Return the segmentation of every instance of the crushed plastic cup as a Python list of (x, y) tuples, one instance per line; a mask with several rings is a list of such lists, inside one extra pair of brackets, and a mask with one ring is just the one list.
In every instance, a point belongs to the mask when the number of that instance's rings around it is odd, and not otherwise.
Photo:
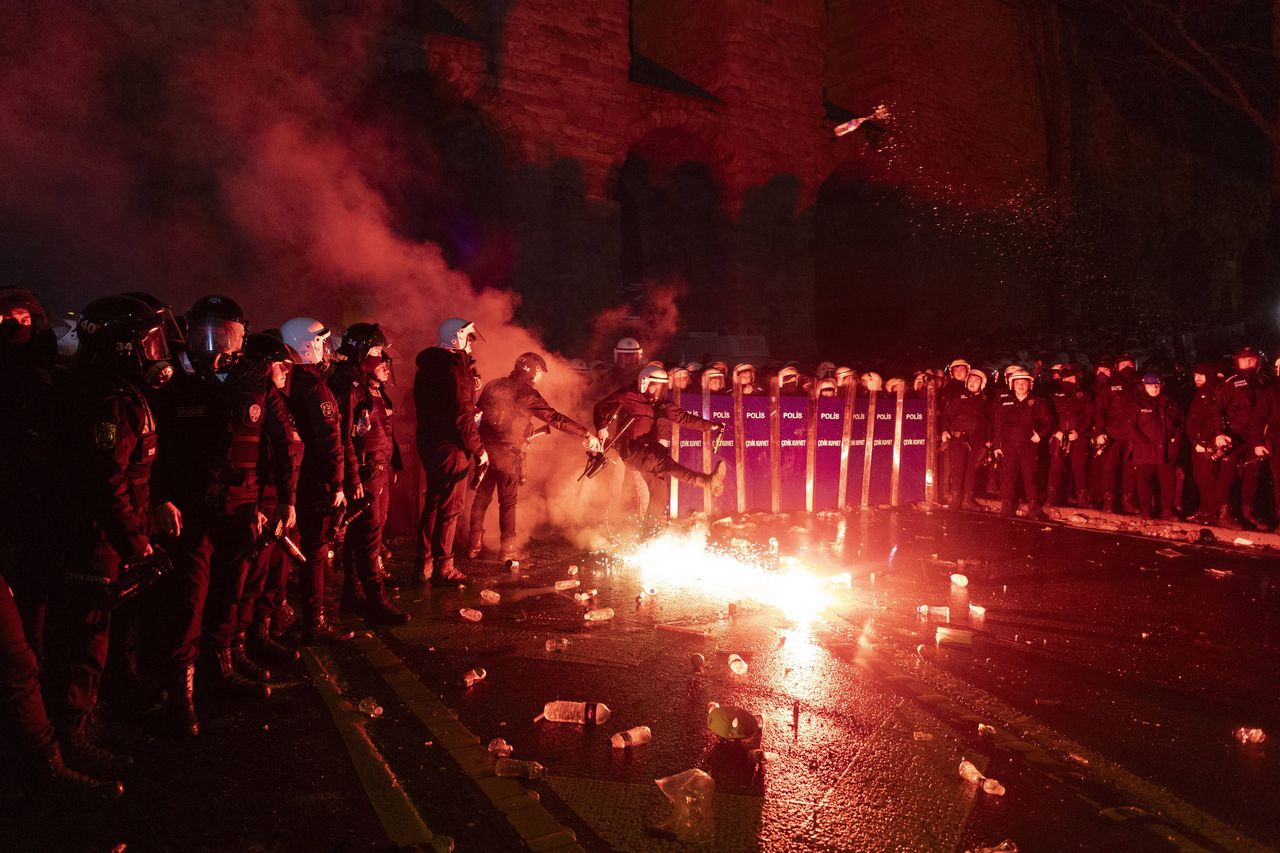
[(611, 736), (611, 748), (619, 750), (624, 750), (634, 748), (649, 743), (652, 738), (651, 730), (648, 726), (640, 725), (624, 731), (616, 733)]
[(536, 761), (524, 761), (508, 758), (500, 758), (495, 764), (495, 774), (500, 777), (511, 778), (526, 778), (532, 780), (543, 778), (545, 774), (545, 767)]
[(969, 579), (966, 575), (959, 573), (954, 573), (950, 575), (950, 580), (952, 584), (958, 587), (967, 587), (969, 583)]
[(585, 612), (583, 617), (585, 621), (596, 622), (608, 621), (614, 619), (614, 612), (611, 607), (600, 608), (592, 609)]
[(565, 591), (578, 588), (581, 582), (576, 579), (568, 579), (556, 581), (554, 586), (557, 591)]
[(467, 688), (470, 688), (487, 677), (487, 672), (484, 668), (476, 667), (465, 673), (462, 677), (462, 681)]
[(565, 652), (570, 645), (570, 641), (566, 638), (553, 638), (545, 641), (544, 646), (545, 650), (549, 653), (560, 652)]
[(571, 577), (578, 575), (579, 571), (579, 566), (570, 564), (567, 570), (567, 575)]
[(371, 718), (377, 718), (383, 716), (384, 710), (373, 697), (366, 697), (357, 704), (359, 712)]
[(1234, 730), (1233, 737), (1239, 742), (1243, 744), (1258, 744), (1264, 742), (1267, 736), (1264, 730), (1260, 728), (1241, 727)]
[(480, 611), (472, 608), (461, 608), (459, 611), (459, 615), (465, 620), (472, 622), (478, 622), (482, 620), (484, 614)]
[(495, 605), (501, 602), (501, 595), (493, 590), (487, 589), (480, 592), (480, 598), (483, 604)]
[(505, 758), (510, 756), (513, 752), (513, 748), (504, 738), (494, 738), (488, 743), (487, 748), (488, 752), (498, 758)]
[(730, 655), (728, 659), (729, 668), (737, 675), (745, 675), (748, 670), (748, 665), (744, 659), (739, 655), (735, 653)]
[(593, 589), (574, 593), (574, 600), (580, 603), (587, 603), (597, 594), (597, 590)]
[(661, 828), (673, 834), (680, 841), (690, 843), (711, 843), (715, 837), (713, 798), (715, 787), (714, 779), (704, 771), (695, 768), (674, 775), (654, 780), (662, 793), (671, 802), (672, 812)]

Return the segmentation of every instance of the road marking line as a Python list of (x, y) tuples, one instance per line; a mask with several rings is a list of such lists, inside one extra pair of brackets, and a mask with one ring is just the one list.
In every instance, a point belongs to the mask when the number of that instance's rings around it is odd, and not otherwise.
[(410, 712), (419, 719), (465, 774), (474, 780), (480, 790), (503, 815), (530, 848), (537, 851), (583, 851), (573, 831), (562, 824), (540, 804), (537, 793), (513, 779), (499, 778), (493, 775), (494, 758), (486, 750), (481, 754), (480, 740), (457, 719), (457, 714), (442, 703), (378, 636), (356, 638), (352, 644), (364, 657)]
[(362, 786), (391, 841), (399, 846), (429, 845), (438, 850), (453, 850), (452, 839), (432, 833), (377, 748), (369, 738), (363, 722), (357, 714), (343, 706), (342, 694), (334, 674), (337, 670), (335, 662), (327, 650), (316, 647), (302, 649), (302, 657), (325, 704), (346, 746)]

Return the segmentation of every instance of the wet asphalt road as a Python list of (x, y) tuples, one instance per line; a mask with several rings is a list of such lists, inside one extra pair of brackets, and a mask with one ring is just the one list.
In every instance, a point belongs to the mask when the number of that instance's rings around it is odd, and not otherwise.
[[(359, 723), (376, 757), (432, 831), (453, 836), (459, 850), (520, 850), (521, 838), (390, 687), (386, 668), (369, 651), (384, 646), (481, 741), (503, 736), (521, 757), (545, 764), (548, 777), (528, 784), (546, 809), (589, 850), (689, 850), (655, 831), (669, 813), (653, 779), (697, 767), (715, 778), (716, 850), (965, 850), (1011, 838), (1021, 850), (1280, 849), (1280, 810), (1273, 808), (1279, 739), (1276, 561), (1270, 557), (969, 514), (871, 511), (846, 518), (764, 517), (712, 526), (705, 537), (746, 564), (672, 548), (636, 562), (556, 544), (532, 546), (518, 574), (495, 562), (478, 562), (466, 590), (403, 591), (414, 622), (330, 651), (345, 714), (364, 695), (378, 699), (386, 714)], [(205, 705), (205, 735), (195, 744), (174, 745), (150, 723), (111, 727), (112, 739), (140, 758), (121, 806), (80, 811), (3, 802), (0, 849), (37, 850), (291, 850), (391, 850), (386, 824), (316, 688), (300, 668), (266, 705)], [(765, 721), (760, 746), (777, 757), (757, 766), (743, 745), (720, 740), (705, 728), (708, 701), (745, 708)], [(610, 721), (592, 728), (532, 721), (552, 698), (606, 702)], [(570, 567), (615, 619), (587, 627), (571, 591), (554, 591)], [(609, 749), (608, 735), (635, 725), (650, 725), (654, 741), (628, 754)], [(958, 777), (963, 756), (1007, 788), (1003, 798), (983, 793)], [(1273, 739), (1245, 747), (1231, 738), (1236, 726), (1261, 726)], [(968, 631), (969, 647), (936, 644), (938, 626)], [(473, 665), (487, 668), (487, 679), (466, 690), (458, 677)], [(919, 604), (950, 607), (950, 619), (917, 616)], [(543, 643), (559, 636), (572, 641), (567, 652), (547, 653)], [(484, 611), (478, 625), (458, 617), (461, 606)], [(748, 661), (743, 676), (728, 669), (731, 652)], [(501, 604), (480, 605), (480, 590), (499, 591)], [(689, 662), (695, 651), (707, 662), (695, 676)], [(846, 572), (849, 582), (829, 586), (824, 579)], [(950, 583), (953, 572), (969, 578), (965, 589)], [(673, 624), (704, 636), (663, 630)]]
[[(418, 621), (388, 634), (386, 640), (479, 738), (505, 737), (520, 756), (546, 765), (549, 778), (533, 786), (588, 849), (675, 849), (649, 830), (666, 815), (653, 779), (697, 766), (711, 773), (717, 783), (718, 849), (961, 849), (1011, 838), (1024, 850), (1280, 847), (1280, 812), (1271, 806), (1278, 777), (1274, 741), (1242, 747), (1231, 731), (1247, 724), (1278, 734), (1275, 563), (1270, 558), (981, 516), (873, 511), (846, 521), (756, 517), (743, 526), (715, 525), (710, 538), (741, 553), (768, 554), (768, 539), (820, 575), (851, 572), (852, 584), (822, 590), (829, 606), (797, 620), (762, 595), (757, 603), (686, 583), (669, 567), (649, 573), (602, 554), (586, 556), (551, 547), (536, 550), (518, 575), (486, 563), (467, 590), (427, 594)], [(743, 748), (706, 732), (708, 701), (747, 708), (765, 720), (762, 747), (778, 757), (757, 767)], [(614, 712), (609, 723), (592, 728), (532, 722), (544, 702), (557, 698), (605, 702)], [(548, 589), (573, 563), (581, 564), (580, 580), (618, 613), (610, 624), (587, 628), (570, 593)], [(964, 755), (1006, 786), (1003, 799), (976, 792), (955, 770)], [(635, 725), (650, 725), (654, 742), (628, 755), (611, 751), (607, 735)], [(477, 604), (482, 587), (504, 595), (479, 625), (462, 624), (456, 610)], [(971, 630), (971, 648), (935, 644), (938, 624)], [(456, 682), (460, 673), (479, 664), (489, 678), (467, 691)], [(949, 605), (950, 620), (918, 618), (918, 604)], [(656, 630), (661, 623), (704, 630), (704, 639)], [(744, 677), (730, 673), (729, 653), (739, 653), (751, 666)], [(570, 638), (568, 653), (547, 654), (545, 638)], [(701, 676), (692, 677), (688, 656), (696, 650), (708, 661)], [(656, 593), (637, 602), (643, 573)], [(995, 736), (977, 734), (978, 720), (997, 727)], [(980, 620), (969, 616), (970, 601), (987, 608)], [(956, 571), (969, 577), (967, 589), (950, 583)]]

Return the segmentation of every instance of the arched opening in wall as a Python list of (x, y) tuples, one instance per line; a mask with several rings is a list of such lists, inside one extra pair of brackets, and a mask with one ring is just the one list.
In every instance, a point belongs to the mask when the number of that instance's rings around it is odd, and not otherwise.
[(631, 306), (633, 317), (641, 317), (651, 310), (656, 287), (666, 292), (673, 288), (682, 295), (681, 325), (687, 329), (714, 331), (732, 321), (725, 274), (729, 219), (723, 209), (722, 191), (711, 166), (709, 153), (698, 139), (680, 131), (656, 131), (633, 145), (617, 176), (617, 198), (619, 205), (621, 297)]
[(916, 252), (906, 204), (900, 192), (864, 181), (833, 176), (820, 189), (813, 217), (814, 296), (817, 340), (823, 357), (847, 360), (875, 359), (900, 340), (904, 332), (916, 325), (912, 314), (920, 308), (910, 297), (916, 286)]

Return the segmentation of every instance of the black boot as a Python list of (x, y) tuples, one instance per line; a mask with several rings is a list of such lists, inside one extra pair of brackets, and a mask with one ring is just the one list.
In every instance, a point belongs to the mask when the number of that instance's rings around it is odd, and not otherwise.
[(403, 625), (410, 620), (409, 615), (402, 612), (389, 602), (385, 590), (375, 578), (366, 585), (365, 605), (363, 618), (366, 624), (391, 627)]
[(303, 632), (301, 638), (302, 645), (314, 645), (324, 642), (351, 640), (355, 632), (345, 628), (339, 628), (326, 620), (323, 609), (319, 609)]
[(421, 588), (427, 585), (431, 580), (433, 576), (432, 563), (428, 560), (418, 562), (413, 569), (410, 579), (410, 584), (412, 588)]
[(432, 586), (457, 586), (468, 581), (468, 576), (456, 568), (450, 558), (437, 570), (432, 571), (429, 575), (429, 580)]
[(40, 795), (75, 800), (118, 800), (123, 794), (123, 785), (118, 781), (110, 781), (81, 773), (66, 766), (59, 748), (55, 742), (41, 757), (35, 765), (34, 780), (37, 791)]
[(1031, 504), (1028, 509), (1027, 518), (1039, 521), (1049, 521), (1050, 517), (1047, 515), (1039, 504)]
[(74, 769), (99, 778), (117, 778), (133, 768), (134, 762), (130, 756), (114, 753), (103, 748), (95, 743), (83, 726), (63, 739), (63, 758)]
[(234, 669), (249, 680), (264, 683), (270, 681), (270, 671), (257, 663), (250, 658), (246, 649), (246, 636), (244, 632), (239, 632), (236, 636), (231, 647), (231, 656)]
[(385, 566), (385, 559), (383, 554), (379, 554), (374, 562), (374, 574), (389, 597), (393, 598), (398, 596), (400, 589), (399, 583), (387, 570)]
[(230, 648), (211, 649), (206, 675), (213, 691), (225, 698), (254, 699), (270, 698), (271, 690), (270, 686), (247, 679), (237, 671), (234, 665)]
[(339, 607), (340, 614), (345, 618), (360, 616), (364, 613), (366, 604), (364, 592), (357, 583), (352, 568), (348, 567), (344, 572), (343, 589)]
[(194, 705), (194, 675), (195, 667), (192, 663), (175, 667), (169, 680), (167, 709), (170, 722), (175, 731), (186, 736), (194, 737), (199, 734), (199, 725)]
[(246, 637), (246, 649), (257, 659), (271, 663), (290, 664), (298, 660), (299, 656), (298, 652), (277, 642), (271, 636), (269, 622), (255, 623)]

